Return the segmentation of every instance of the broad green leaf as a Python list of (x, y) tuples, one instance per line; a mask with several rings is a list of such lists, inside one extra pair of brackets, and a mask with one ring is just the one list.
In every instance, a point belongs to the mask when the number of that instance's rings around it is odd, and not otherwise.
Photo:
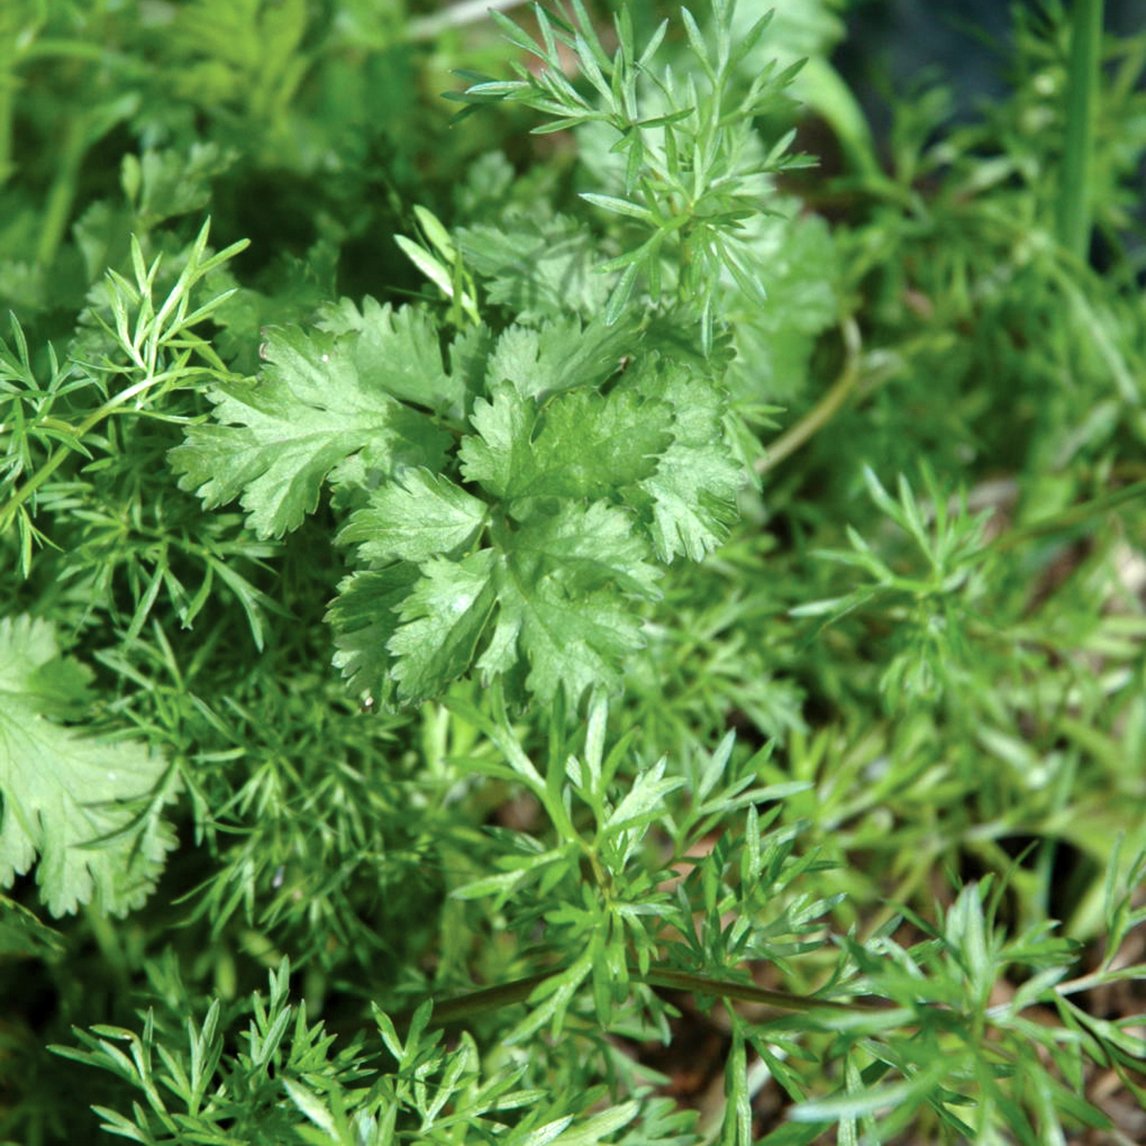
[(736, 400), (751, 403), (791, 401), (806, 390), (809, 360), (817, 337), (836, 321), (839, 305), (834, 282), (837, 258), (830, 232), (822, 220), (814, 216), (799, 216), (797, 206), (791, 205), (792, 218), (779, 214), (752, 221), (750, 245), (751, 265), (746, 269), (768, 295), (762, 306), (752, 293), (741, 289), (731, 293), (726, 306), (737, 354), (726, 379)]
[(660, 596), (656, 586), (661, 571), (647, 560), (650, 555), (646, 542), (633, 532), (633, 524), (626, 511), (598, 502), (587, 507), (574, 503), (565, 503), (558, 513), (533, 518), (513, 535), (513, 559), (518, 570), (527, 570), (533, 580), (559, 581), (572, 596), (608, 586), (651, 598)]
[(410, 306), (396, 310), (367, 296), (360, 310), (347, 298), (325, 312), (320, 328), (339, 334), (353, 334), (357, 336), (352, 342), (354, 362), (360, 376), (370, 387), (382, 389), (401, 400), (459, 418), (465, 406), (465, 384), (460, 376), (445, 371), (438, 333), (430, 316), (425, 310)]
[(470, 542), (486, 522), (489, 507), (444, 477), (419, 468), (405, 472), (396, 481), (388, 483), (373, 491), (366, 507), (354, 514), (339, 536), (340, 543), (358, 543), (360, 558), (373, 563), (385, 563), (397, 560), (420, 562), (430, 557), (458, 550)]
[(476, 665), (487, 675), (506, 675), (528, 663), (528, 687), (550, 700), (562, 686), (574, 702), (597, 680), (606, 687), (617, 687), (621, 657), (643, 645), (638, 622), (624, 606), (635, 596), (657, 598), (659, 569), (649, 561), (649, 547), (623, 508), (567, 503), (554, 514), (539, 514), (517, 528), (496, 531), (496, 549), (483, 549), (460, 560), (431, 555), (418, 567), (405, 561), (380, 570), (357, 573), (345, 582), (329, 613), (339, 648), (334, 660), (355, 687), (388, 704), (396, 685), (401, 702), (418, 702), (440, 693), (448, 683), (471, 668), (496, 603), (496, 624)]
[(538, 322), (568, 314), (571, 310), (585, 316), (600, 312), (608, 292), (608, 280), (593, 269), (598, 259), (597, 243), (589, 229), (563, 216), (546, 219), (516, 218), (504, 220), (499, 226), (479, 226), (459, 231), (458, 240), (468, 266), (487, 281), (488, 298), (492, 303), (509, 307), (521, 322)]
[(478, 401), (472, 420), (478, 435), (465, 438), (460, 453), (466, 478), (481, 483), (490, 493), (509, 500), (538, 497), (585, 498), (597, 499), (617, 494), (620, 489), (655, 474), (659, 454), (670, 445), (673, 410), (668, 404), (648, 399), (633, 391), (614, 391), (605, 396), (584, 389), (554, 397), (539, 414), (533, 402), (503, 383), (494, 390), (491, 402)]
[(639, 622), (614, 591), (604, 590), (570, 596), (561, 577), (554, 573), (536, 576), (536, 564), (511, 556), (498, 571), (498, 617), (488, 650), (479, 661), (479, 667), (488, 674), (503, 673), (517, 661), (513, 651), (526, 655), (530, 668), (527, 685), (543, 704), (552, 701), (561, 688), (570, 704), (575, 705), (586, 691), (597, 685), (611, 690), (619, 687), (622, 658), (643, 646)]
[(393, 692), (392, 672), (395, 660), (387, 645), (400, 624), (399, 611), (418, 579), (418, 568), (413, 564), (399, 563), (380, 570), (358, 572), (341, 582), (338, 594), (327, 613), (327, 619), (334, 629), (336, 650), (333, 660), (355, 691), (369, 696), (374, 703), (388, 704)]
[(632, 392), (614, 391), (605, 396), (588, 390), (558, 396), (545, 407), (542, 425), (534, 444), (535, 472), (510, 489), (510, 496), (548, 496), (600, 498), (652, 474), (657, 466), (657, 457), (671, 444), (672, 408), (663, 402), (641, 399)]
[(264, 351), (267, 364), (257, 383), (221, 387), (211, 392), (216, 423), (190, 427), (185, 444), (171, 451), (170, 461), (182, 475), (180, 487), (197, 492), (209, 508), (239, 498), (259, 536), (280, 536), (298, 526), (317, 504), (323, 480), (338, 481), (338, 467), (351, 459), (384, 476), (400, 465), (439, 466), (449, 439), (428, 417), (401, 405), (388, 391), (385, 373), (360, 370), (354, 340), (290, 328), (270, 332)]
[(463, 475), (468, 481), (480, 483), (486, 491), (498, 497), (506, 497), (512, 485), (521, 481), (520, 475), (531, 472), (533, 466), (530, 440), (537, 417), (536, 405), (532, 400), (521, 396), (507, 383), (492, 385), (490, 400), (478, 399), (470, 420), (477, 433), (463, 439), (459, 452)]
[(494, 605), (494, 591), (491, 579), (494, 556), (492, 550), (482, 550), (456, 562), (445, 558), (434, 558), (423, 567), (423, 574), (401, 609), (401, 625), (389, 642), (389, 650), (397, 659), (394, 674), (402, 700), (409, 702), (418, 702), (440, 694), (448, 683), (465, 672), (471, 665), (476, 647)]
[(720, 389), (676, 364), (661, 361), (636, 372), (631, 384), (643, 393), (654, 393), (672, 406), (674, 417), (672, 426), (673, 440), (660, 456), (654, 473), (640, 481), (627, 500), (650, 515), (650, 527), (657, 555), (666, 562), (681, 554), (698, 561), (723, 541), (737, 515), (735, 498), (744, 476), (723, 430), (724, 398)]
[(100, 910), (120, 915), (142, 904), (154, 887), (175, 837), (160, 816), (161, 807), (175, 795), (172, 774), (163, 757), (141, 742), (88, 736), (52, 721), (52, 715), (72, 699), (81, 673), (76, 664), (60, 659), (52, 625), (26, 616), (0, 621), (0, 813), (0, 884), (7, 886), (39, 860), (36, 878), (49, 911), (58, 916), (93, 901)]
[(509, 382), (521, 395), (536, 397), (577, 387), (597, 387), (618, 371), (626, 355), (631, 354), (639, 341), (635, 319), (631, 316), (610, 326), (598, 318), (584, 326), (576, 319), (557, 320), (536, 330), (517, 326), (510, 327), (500, 336), (489, 363), (486, 385), (491, 389), (501, 382)]

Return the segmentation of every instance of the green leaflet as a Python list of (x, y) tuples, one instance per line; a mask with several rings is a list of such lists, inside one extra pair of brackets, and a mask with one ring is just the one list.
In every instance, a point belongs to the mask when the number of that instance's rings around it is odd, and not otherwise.
[(341, 543), (359, 543), (359, 557), (366, 561), (379, 564), (395, 560), (419, 562), (436, 555), (452, 552), (466, 545), (485, 524), (488, 509), (484, 502), (466, 493), (447, 479), (423, 469), (414, 469), (374, 491), (366, 508), (356, 512), (338, 538)]
[(575, 318), (559, 319), (536, 329), (516, 325), (508, 328), (499, 338), (488, 365), (487, 385), (491, 387), (502, 381), (510, 382), (519, 393), (535, 397), (581, 386), (598, 387), (617, 372), (625, 356), (633, 351), (640, 341), (635, 318), (630, 312), (611, 325), (598, 318), (585, 325)]
[(795, 205), (784, 205), (787, 212), (755, 220), (746, 226), (752, 235), (750, 271), (762, 283), (768, 298), (763, 306), (742, 289), (732, 293), (727, 301), (728, 315), (737, 353), (726, 379), (735, 401), (750, 404), (765, 401), (787, 404), (802, 395), (807, 382), (810, 356), (817, 337), (835, 322), (839, 307), (836, 284), (838, 257), (828, 226), (817, 216), (800, 216)]
[(664, 403), (645, 401), (636, 393), (615, 391), (606, 397), (587, 389), (556, 396), (541, 409), (519, 395), (506, 383), (495, 386), (491, 402), (479, 401), (471, 420), (479, 436), (464, 439), (460, 452), (464, 476), (497, 496), (509, 500), (540, 497), (598, 498), (607, 496), (651, 474), (657, 466), (657, 457), (671, 442), (672, 409)]
[(397, 659), (394, 675), (403, 699), (412, 702), (422, 701), (440, 693), (448, 683), (468, 670), (473, 660), (476, 647), (494, 604), (494, 593), (490, 578), (494, 559), (491, 550), (484, 550), (456, 562), (436, 557), (424, 567), (424, 574), (402, 607), (402, 624), (389, 641), (389, 649)]
[(489, 280), (488, 289), (491, 302), (509, 307), (521, 322), (536, 322), (564, 314), (572, 309), (585, 316), (601, 312), (609, 291), (607, 278), (593, 272), (597, 257), (596, 241), (588, 228), (566, 217), (534, 218), (516, 214), (497, 226), (481, 225), (461, 230), (457, 240), (467, 262), (479, 275)]
[(618, 658), (643, 646), (638, 624), (624, 605), (625, 597), (656, 597), (659, 572), (626, 512), (599, 503), (586, 507), (569, 503), (553, 514), (539, 515), (520, 528), (495, 530), (493, 545), (459, 560), (433, 556), (418, 569), (409, 561), (354, 575), (345, 584), (329, 615), (339, 633), (336, 662), (357, 688), (388, 701), (395, 687), (399, 701), (412, 704), (437, 695), (476, 662), (487, 678), (513, 674), (520, 661), (529, 663), (528, 688), (551, 700), (561, 688), (575, 702), (596, 679), (610, 686), (618, 683)]
[(737, 515), (735, 499), (744, 477), (724, 432), (723, 419), (727, 401), (721, 390), (711, 382), (662, 359), (634, 372), (626, 384), (641, 392), (653, 392), (673, 408), (672, 442), (659, 456), (655, 471), (638, 483), (638, 489), (627, 496), (631, 504), (651, 515), (650, 531), (658, 557), (667, 563), (680, 554), (699, 561), (722, 542)]
[(333, 626), (336, 650), (332, 661), (355, 691), (382, 705), (390, 704), (394, 691), (393, 671), (396, 661), (387, 644), (399, 625), (398, 611), (417, 581), (419, 574), (417, 566), (403, 562), (380, 570), (360, 571), (343, 580), (325, 618)]
[(490, 494), (502, 499), (511, 496), (511, 490), (528, 480), (535, 468), (531, 439), (536, 420), (536, 406), (531, 400), (522, 398), (507, 382), (493, 385), (491, 400), (478, 399), (470, 421), (479, 434), (464, 439), (459, 452), (463, 475), (469, 482), (477, 482)]
[(539, 582), (546, 577), (563, 586), (571, 593), (590, 592), (609, 585), (615, 585), (637, 596), (659, 597), (655, 585), (661, 571), (649, 562), (648, 545), (633, 529), (632, 517), (624, 511), (598, 502), (586, 507), (576, 503), (564, 504), (557, 513), (535, 517), (512, 535), (512, 552), (519, 581)]
[(487, 653), (477, 664), (490, 676), (507, 672), (516, 662), (515, 647), (525, 654), (530, 665), (526, 685), (543, 702), (551, 702), (561, 688), (571, 704), (576, 705), (587, 690), (595, 686), (612, 690), (620, 686), (620, 660), (643, 646), (639, 625), (631, 612), (617, 604), (615, 595), (601, 591), (572, 601), (552, 582), (543, 582), (526, 592), (511, 574), (503, 578), (499, 594), (499, 618)]
[(561, 515), (533, 520), (515, 534), (515, 546), (498, 572), (498, 619), (489, 650), (479, 665), (489, 675), (506, 672), (512, 665), (515, 645), (529, 661), (528, 687), (543, 701), (551, 701), (560, 688), (573, 705), (596, 683), (608, 688), (618, 687), (620, 660), (643, 646), (638, 620), (617, 593), (618, 588), (634, 595), (656, 596), (657, 569), (646, 562), (647, 548), (633, 533), (626, 513), (597, 504), (585, 510), (569, 505)]
[(140, 742), (87, 737), (50, 719), (70, 713), (82, 697), (86, 674), (76, 663), (60, 659), (52, 625), (25, 616), (0, 621), (0, 789), (4, 800), (0, 816), (0, 885), (8, 886), (38, 860), (37, 879), (48, 910), (59, 916), (90, 902), (111, 913), (122, 914), (142, 904), (158, 879), (167, 851), (174, 846), (174, 835), (161, 817), (162, 806), (176, 794), (166, 760)]
[(257, 383), (222, 387), (211, 392), (217, 424), (189, 428), (186, 443), (170, 452), (171, 463), (182, 475), (180, 487), (197, 492), (209, 508), (239, 498), (259, 536), (279, 536), (295, 528), (316, 507), (323, 480), (337, 480), (337, 468), (352, 458), (384, 476), (401, 464), (440, 466), (449, 439), (427, 416), (399, 403), (387, 388), (388, 375), (361, 370), (356, 339), (337, 338), (325, 333), (308, 334), (296, 328), (271, 331), (264, 350), (267, 365)]
[(641, 400), (636, 394), (616, 390), (607, 396), (588, 391), (576, 391), (553, 400), (545, 408), (533, 455), (539, 460), (515, 496), (605, 497), (653, 473), (660, 455), (671, 442), (672, 409), (663, 402)]
[(380, 386), (397, 399), (459, 418), (465, 408), (465, 385), (461, 376), (445, 372), (437, 332), (429, 315), (413, 307), (404, 307), (397, 311), (367, 296), (360, 311), (348, 298), (326, 309), (319, 328), (338, 334), (357, 334), (352, 344), (354, 364), (360, 377), (372, 386)]

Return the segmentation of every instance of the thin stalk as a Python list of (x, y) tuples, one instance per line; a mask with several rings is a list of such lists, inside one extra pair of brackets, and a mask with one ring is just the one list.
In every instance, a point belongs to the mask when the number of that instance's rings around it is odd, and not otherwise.
[(1123, 505), (1146, 497), (1146, 481), (1140, 481), (1111, 492), (1078, 504), (1064, 511), (1017, 528), (996, 538), (985, 548), (984, 552), (1006, 550), (1042, 537), (1050, 536), (1089, 524), (1100, 516)]
[(87, 122), (85, 117), (79, 116), (71, 121), (67, 129), (56, 175), (49, 192), (41, 226), (36, 258), (40, 267), (48, 267), (54, 260), (60, 244), (65, 235), (75, 199), (80, 170), (87, 145)]
[(864, 997), (843, 1001), (794, 994), (730, 980), (714, 979), (704, 975), (652, 968), (646, 975), (633, 975), (636, 980), (651, 986), (665, 989), (685, 991), (697, 995), (708, 995), (766, 1006), (780, 1011), (792, 1013), (864, 1013), (896, 1011), (902, 1009), (894, 1002), (882, 998)]
[[(899, 1010), (898, 1004), (881, 998), (861, 998), (845, 1001), (818, 998), (762, 988), (755, 985), (673, 970), (652, 968), (645, 975), (631, 970), (632, 980), (650, 986), (762, 1005), (783, 1013), (867, 1013)], [(434, 1005), (433, 1019), (434, 1025), (447, 1025), (466, 1019), (475, 1014), (524, 1002), (537, 987), (552, 977), (554, 971), (526, 977), (469, 993)]]
[(834, 384), (812, 410), (768, 447), (766, 456), (756, 462), (756, 472), (763, 474), (773, 469), (799, 449), (835, 416), (856, 388), (861, 376), (860, 363), (860, 335), (856, 323), (850, 318), (844, 322), (843, 332), (847, 355), (843, 370)]
[(16, 83), (13, 64), (9, 61), (3, 61), (0, 65), (0, 189), (5, 184), (15, 168), (12, 159), (12, 124), (14, 113), (14, 100), (13, 95)]
[(433, 39), (451, 29), (473, 23), (487, 21), (492, 10), (503, 12), (523, 5), (528, 0), (462, 0), (438, 13), (417, 18), (409, 22), (406, 35), (410, 40), (420, 41)]
[(1103, 0), (1075, 0), (1072, 16), (1070, 51), (1066, 95), (1065, 145), (1056, 216), (1056, 231), (1060, 244), (1081, 262), (1087, 260), (1092, 222), (1092, 196), (1095, 141), (1101, 74), (1100, 70), (1103, 26)]

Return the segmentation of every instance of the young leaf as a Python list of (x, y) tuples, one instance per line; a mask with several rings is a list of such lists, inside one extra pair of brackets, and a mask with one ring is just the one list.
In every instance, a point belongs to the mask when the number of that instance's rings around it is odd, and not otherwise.
[(493, 551), (483, 550), (457, 562), (435, 557), (423, 569), (423, 575), (401, 609), (401, 625), (389, 642), (389, 649), (397, 659), (394, 675), (401, 697), (410, 703), (425, 700), (442, 692), (448, 683), (466, 671), (472, 662), (476, 647), (493, 607), (494, 595), (491, 579)]
[(326, 616), (334, 630), (336, 650), (332, 663), (342, 671), (353, 689), (370, 697), (373, 702), (388, 703), (393, 693), (392, 672), (395, 660), (387, 645), (399, 626), (399, 611), (419, 577), (417, 566), (407, 563), (399, 563), (381, 570), (357, 572), (340, 584), (339, 591)]
[(604, 396), (590, 391), (578, 391), (557, 398), (545, 408), (543, 424), (534, 444), (538, 467), (531, 483), (516, 495), (555, 495), (565, 497), (602, 497), (651, 475), (657, 467), (657, 459), (672, 441), (673, 412), (669, 405), (654, 399), (642, 401), (636, 394), (616, 390)]
[(515, 326), (508, 328), (499, 340), (489, 363), (488, 380), (491, 386), (507, 380), (523, 395), (535, 397), (580, 386), (596, 387), (617, 372), (623, 359), (640, 344), (635, 318), (629, 314), (624, 320), (609, 324), (598, 318), (584, 326), (578, 319), (557, 320), (536, 330)]
[(360, 311), (350, 300), (344, 299), (335, 307), (327, 308), (319, 328), (337, 334), (352, 333), (358, 336), (353, 342), (354, 362), (360, 377), (397, 398), (454, 417), (461, 417), (465, 406), (465, 383), (460, 375), (445, 370), (438, 335), (431, 318), (424, 310), (409, 306), (394, 310), (387, 304), (381, 305), (372, 297), (365, 297)]
[(659, 457), (655, 472), (638, 482), (638, 490), (627, 497), (631, 503), (651, 513), (651, 531), (658, 557), (668, 562), (680, 553), (698, 561), (723, 540), (736, 516), (735, 496), (742, 483), (742, 471), (723, 432), (724, 397), (714, 385), (674, 363), (662, 363), (660, 369), (637, 369), (630, 384), (643, 393), (653, 393), (669, 404), (674, 413), (672, 442)]
[(508, 500), (533, 497), (602, 498), (653, 474), (658, 456), (671, 442), (672, 408), (665, 403), (644, 399), (636, 393), (615, 391), (606, 396), (583, 390), (556, 396), (544, 409), (540, 419), (533, 403), (517, 395), (507, 384), (495, 388), (492, 402), (478, 402), (472, 421), (479, 436), (464, 439), (460, 453), (466, 478), (480, 482), (488, 491)]
[(644, 645), (639, 625), (632, 613), (620, 606), (615, 592), (600, 591), (571, 597), (563, 588), (562, 579), (554, 574), (530, 580), (530, 568), (523, 569), (512, 557), (498, 572), (498, 619), (489, 649), (478, 666), (489, 673), (508, 671), (511, 652), (518, 644), (530, 663), (527, 684), (541, 703), (550, 703), (561, 689), (570, 705), (575, 705), (586, 691), (596, 686), (614, 690), (620, 683), (619, 661)]
[(612, 585), (635, 594), (652, 598), (660, 596), (655, 586), (661, 570), (648, 562), (649, 553), (646, 543), (634, 534), (631, 519), (623, 510), (598, 502), (587, 507), (574, 503), (565, 504), (559, 513), (533, 518), (513, 535), (513, 557), (519, 568), (528, 568), (537, 579), (559, 580), (573, 595)]
[(420, 468), (406, 472), (398, 479), (372, 492), (368, 505), (354, 514), (339, 536), (340, 543), (359, 543), (359, 556), (369, 562), (382, 564), (397, 560), (420, 562), (430, 557), (458, 550), (471, 541), (487, 520), (487, 507), (482, 501), (468, 494), (446, 478)]
[(120, 915), (141, 904), (154, 886), (175, 838), (160, 817), (161, 806), (174, 795), (173, 784), (165, 759), (140, 742), (86, 737), (49, 719), (66, 702), (79, 673), (76, 665), (60, 660), (53, 629), (48, 623), (24, 616), (0, 621), (0, 791), (4, 792), (0, 820), (0, 883), (8, 887), (16, 876), (28, 871), (39, 855), (37, 879), (48, 910), (59, 916), (93, 900), (103, 910)]
[(608, 292), (608, 280), (592, 271), (597, 258), (597, 244), (588, 228), (559, 215), (550, 219), (514, 218), (496, 226), (478, 226), (460, 231), (458, 241), (468, 266), (486, 281), (489, 302), (508, 307), (520, 322), (536, 323), (574, 311), (589, 316), (601, 310)]
[(211, 391), (216, 423), (190, 427), (185, 444), (170, 451), (172, 465), (182, 473), (181, 488), (196, 491), (209, 508), (240, 497), (259, 536), (280, 536), (296, 528), (317, 505), (321, 484), (352, 457), (369, 468), (388, 475), (398, 464), (439, 466), (449, 439), (428, 417), (398, 403), (389, 388), (393, 378), (385, 372), (362, 369), (355, 340), (292, 329), (271, 331), (264, 352), (268, 364), (256, 385), (230, 385)]
[(533, 464), (530, 442), (536, 419), (536, 406), (531, 400), (521, 397), (507, 381), (491, 387), (491, 400), (478, 399), (470, 421), (478, 434), (465, 437), (459, 450), (463, 475), (467, 481), (480, 483), (488, 493), (499, 497), (508, 497), (511, 489), (528, 480)]

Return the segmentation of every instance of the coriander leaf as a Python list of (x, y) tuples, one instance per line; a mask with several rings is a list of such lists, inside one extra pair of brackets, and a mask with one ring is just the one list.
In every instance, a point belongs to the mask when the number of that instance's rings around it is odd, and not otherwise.
[[(183, 215), (202, 212), (210, 201), (211, 183), (230, 168), (237, 157), (234, 152), (224, 152), (214, 143), (194, 143), (187, 149), (145, 150), (140, 157), (130, 152), (124, 155), (122, 177), (125, 192), (134, 209), (137, 226), (148, 231), (165, 220)], [(94, 279), (98, 276), (89, 272), (89, 277)], [(93, 264), (89, 255), (89, 267)]]
[(518, 569), (528, 569), (532, 578), (539, 582), (547, 577), (556, 578), (572, 596), (610, 586), (650, 598), (660, 597), (656, 585), (661, 570), (648, 562), (649, 553), (647, 543), (633, 532), (633, 524), (625, 511), (597, 501), (587, 507), (565, 503), (557, 513), (533, 518), (512, 536), (513, 553)]
[(658, 455), (671, 443), (672, 408), (655, 400), (644, 400), (634, 392), (614, 391), (606, 396), (587, 390), (558, 396), (545, 407), (542, 425), (533, 446), (534, 472), (509, 488), (510, 496), (604, 497), (621, 487), (651, 475), (656, 470)]
[(535, 404), (504, 383), (493, 389), (492, 402), (478, 401), (471, 421), (479, 436), (464, 438), (460, 453), (466, 478), (480, 483), (492, 494), (510, 500), (529, 497), (602, 498), (655, 472), (658, 455), (671, 443), (672, 407), (632, 391), (614, 391), (606, 396), (585, 389), (554, 397), (539, 415)]
[(164, 759), (141, 742), (87, 737), (48, 718), (63, 697), (46, 685), (58, 673), (62, 691), (72, 695), (80, 674), (70, 661), (60, 659), (52, 625), (24, 616), (0, 621), (0, 791), (4, 796), (0, 819), (0, 884), (10, 886), (16, 876), (28, 871), (39, 856), (37, 879), (48, 909), (57, 916), (94, 901), (101, 910), (120, 915), (141, 905), (153, 888), (175, 839), (160, 817), (160, 809), (174, 794), (172, 775)]
[(483, 388), (489, 360), (494, 346), (494, 336), (489, 328), (483, 325), (468, 327), (454, 338), (449, 348), (448, 353), (451, 374), (459, 380), (466, 393), (470, 395), (480, 392)]
[(544, 702), (552, 700), (560, 687), (572, 705), (596, 683), (612, 689), (621, 683), (617, 666), (622, 657), (644, 646), (638, 622), (624, 607), (617, 589), (652, 598), (660, 595), (655, 584), (660, 572), (647, 562), (648, 550), (624, 511), (600, 502), (587, 507), (565, 503), (557, 513), (535, 516), (518, 529), (497, 539), (506, 551), (496, 573), (498, 617), (489, 645), (477, 666), (488, 675), (507, 673), (516, 666), (518, 650), (527, 657), (530, 669), (526, 684)]
[(360, 376), (399, 399), (454, 417), (462, 417), (465, 405), (465, 384), (460, 375), (447, 373), (444, 368), (438, 334), (430, 317), (423, 310), (408, 306), (396, 310), (367, 296), (360, 311), (349, 298), (325, 309), (319, 328), (337, 334), (353, 334), (357, 336), (352, 342), (354, 362)]
[(654, 393), (669, 404), (673, 411), (673, 441), (658, 458), (655, 472), (625, 494), (631, 505), (651, 515), (650, 528), (657, 554), (666, 563), (680, 553), (699, 561), (723, 540), (737, 515), (735, 499), (744, 477), (722, 427), (726, 404), (723, 392), (707, 380), (694, 375), (675, 362), (645, 360), (650, 364), (635, 371), (625, 383), (642, 393)]
[(459, 450), (463, 475), (467, 480), (481, 484), (486, 491), (498, 497), (507, 497), (512, 485), (522, 482), (521, 474), (531, 474), (533, 467), (530, 440), (537, 417), (536, 405), (531, 399), (523, 397), (506, 381), (490, 387), (491, 399), (477, 399), (470, 420), (478, 435), (464, 438)]
[(511, 557), (498, 568), (497, 584), (498, 616), (490, 644), (477, 666), (488, 675), (504, 673), (515, 664), (514, 650), (519, 647), (529, 660), (530, 672), (526, 684), (543, 704), (552, 701), (561, 688), (570, 704), (575, 706), (586, 691), (598, 685), (615, 690), (621, 681), (618, 665), (623, 657), (644, 646), (638, 621), (618, 603), (617, 593), (605, 591), (569, 596), (559, 576), (529, 577), (537, 570)]
[(329, 608), (326, 619), (334, 628), (336, 651), (333, 660), (352, 688), (381, 704), (389, 704), (394, 690), (392, 676), (395, 660), (387, 645), (400, 624), (399, 610), (419, 578), (417, 566), (402, 562), (384, 569), (358, 572), (347, 578), (339, 585), (339, 593)]
[(400, 701), (415, 703), (439, 694), (449, 682), (469, 670), (496, 603), (497, 623), (477, 666), (487, 675), (513, 674), (524, 657), (531, 669), (526, 683), (543, 699), (552, 699), (560, 686), (574, 702), (598, 679), (608, 687), (619, 684), (618, 659), (643, 645), (637, 621), (627, 614), (620, 593), (656, 598), (659, 570), (650, 562), (647, 542), (635, 532), (626, 511), (600, 502), (587, 506), (567, 503), (554, 513), (536, 515), (518, 529), (505, 524), (494, 529), (495, 548), (481, 550), (458, 561), (434, 556), (421, 565), (421, 577), (410, 561), (356, 575), (345, 581), (328, 617), (335, 626), (339, 651), (334, 659), (354, 686), (389, 704), (395, 682)]
[(432, 556), (448, 553), (461, 548), (471, 541), (486, 522), (488, 509), (485, 503), (465, 492), (447, 478), (422, 469), (414, 469), (373, 491), (367, 506), (354, 514), (339, 536), (341, 543), (359, 543), (359, 556), (368, 562), (384, 563), (396, 560), (420, 562)]
[(217, 423), (190, 427), (184, 444), (169, 453), (173, 466), (181, 473), (180, 488), (196, 491), (209, 508), (240, 497), (253, 529), (262, 537), (279, 536), (297, 527), (316, 506), (323, 480), (339, 481), (339, 467), (344, 465), (347, 480), (357, 470), (347, 461), (387, 474), (398, 464), (423, 464), (437, 469), (449, 440), (427, 417), (400, 405), (387, 391), (385, 375), (360, 371), (352, 339), (288, 328), (270, 331), (264, 353), (268, 364), (256, 384), (221, 386), (211, 392)]
[(726, 311), (737, 353), (726, 380), (738, 400), (758, 404), (762, 401), (787, 403), (804, 392), (807, 382), (809, 360), (817, 337), (837, 319), (838, 303), (834, 284), (838, 260), (831, 234), (823, 220), (815, 216), (800, 216), (791, 204), (792, 217), (771, 215), (752, 222), (751, 269), (767, 291), (767, 302), (762, 306), (742, 290), (730, 291)]
[(596, 241), (588, 228), (562, 215), (542, 220), (518, 216), (495, 226), (482, 225), (459, 231), (458, 241), (468, 266), (478, 275), (488, 280), (488, 295), (490, 302), (511, 308), (521, 322), (537, 322), (573, 311), (586, 315), (602, 312), (610, 287), (606, 277), (593, 272), (599, 257)]
[(610, 326), (600, 317), (583, 327), (578, 319), (565, 319), (549, 323), (536, 330), (513, 325), (500, 336), (489, 361), (487, 383), (490, 389), (502, 382), (510, 382), (521, 395), (534, 397), (582, 386), (596, 387), (617, 372), (624, 357), (631, 353), (639, 341), (635, 318), (628, 314)]
[(494, 551), (485, 549), (457, 561), (434, 557), (423, 567), (423, 574), (402, 606), (400, 627), (387, 643), (397, 662), (393, 672), (400, 695), (405, 702), (419, 702), (440, 694), (448, 683), (465, 672), (471, 666), (477, 645), (494, 605), (494, 590), (491, 579), (494, 561)]

